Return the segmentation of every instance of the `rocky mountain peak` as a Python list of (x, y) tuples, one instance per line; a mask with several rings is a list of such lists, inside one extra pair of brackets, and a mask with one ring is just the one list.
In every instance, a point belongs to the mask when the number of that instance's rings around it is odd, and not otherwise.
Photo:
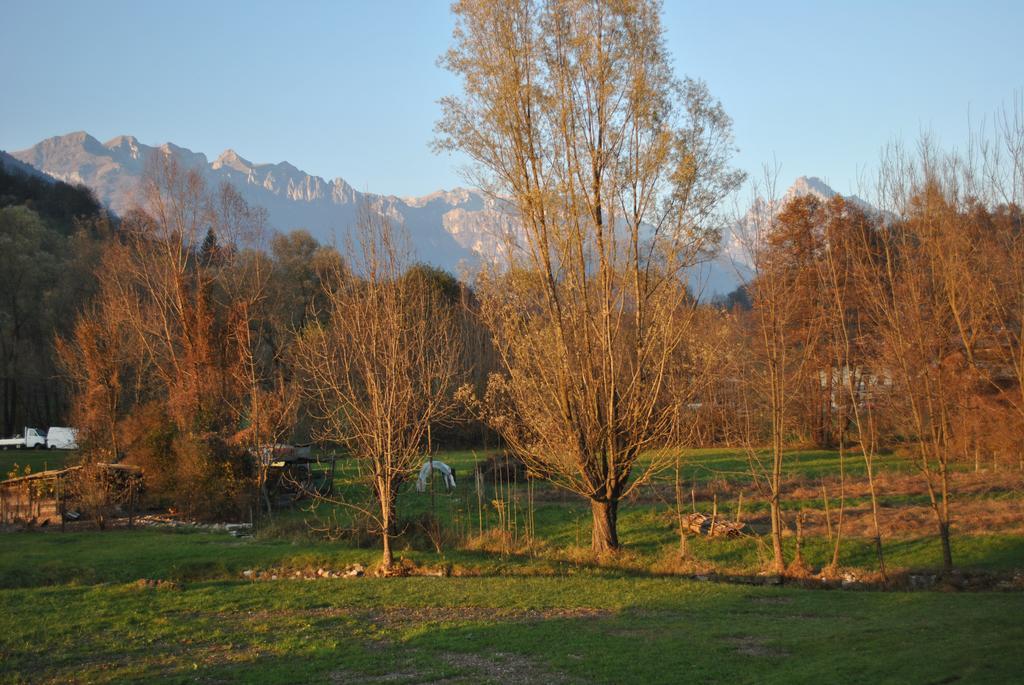
[(800, 176), (788, 190), (786, 194), (787, 197), (808, 195), (809, 194), (818, 196), (824, 199), (829, 199), (833, 197), (837, 194), (832, 188), (821, 179), (817, 177)]
[(240, 156), (235, 150), (228, 148), (221, 153), (211, 165), (211, 168), (215, 170), (225, 167), (244, 172), (248, 172), (252, 170), (253, 166), (252, 162)]
[(134, 136), (126, 135), (122, 135), (111, 139), (102, 145), (124, 161), (141, 161), (142, 149), (146, 146), (140, 146), (139, 142)]

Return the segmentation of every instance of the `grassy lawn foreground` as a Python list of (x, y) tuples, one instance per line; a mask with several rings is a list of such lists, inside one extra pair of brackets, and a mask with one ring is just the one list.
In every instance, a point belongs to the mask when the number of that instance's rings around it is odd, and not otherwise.
[[(328, 542), (309, 534), (305, 510), (282, 512), (255, 538), (187, 528), (12, 532), (0, 536), (0, 683), (130, 682), (389, 683), (941, 683), (1000, 683), (1020, 681), (1020, 645), (1024, 643), (1024, 593), (836, 591), (722, 584), (669, 576), (678, 540), (667, 481), (623, 507), (619, 522), (625, 549), (617, 558), (596, 565), (585, 550), (590, 526), (586, 504), (538, 483), (534, 515), (537, 545), (505, 554), (473, 544), (478, 527), (494, 533), (493, 500), (509, 494), (488, 484), (481, 509), (468, 476), (483, 454), (450, 451), (442, 456), (462, 474), (462, 486), (453, 493), (404, 491), (399, 500), (408, 532), (396, 540), (400, 556), (429, 571), (447, 566), (454, 577), (294, 579), (294, 573), (374, 564), (380, 551), (348, 541)], [(1001, 512), (1003, 523), (982, 534), (983, 524), (953, 536), (954, 557), (960, 569), (1020, 578), (1024, 565), (1024, 539), (1014, 518), (1020, 502), (1019, 478), (1006, 473), (983, 481), (966, 473), (956, 505)], [(727, 449), (691, 453), (683, 466), (683, 479), (699, 492), (697, 506), (706, 511), (712, 493), (721, 493), (719, 512), (731, 516), (748, 481), (743, 459)], [(889, 570), (934, 573), (941, 554), (928, 516), (885, 539)], [(758, 538), (689, 539), (690, 555), (705, 567), (736, 574), (755, 573), (766, 564)], [(821, 509), (815, 498), (823, 478), (833, 486), (837, 465), (834, 453), (805, 451), (791, 454), (786, 466), (795, 492), (790, 511)], [(886, 458), (883, 504), (892, 515), (922, 507), (904, 459)], [(870, 539), (851, 532), (842, 549), (842, 568), (871, 571), (876, 563)], [(831, 545), (819, 524), (804, 540), (804, 557), (818, 569), (831, 558)], [(414, 527), (417, 520), (437, 520), (456, 535), (439, 555)], [(752, 496), (743, 503), (754, 530), (763, 534), (765, 504)], [(336, 485), (352, 497), (365, 494), (350, 478), (351, 463), (341, 463)], [(248, 568), (280, 579), (249, 582), (242, 577)], [(866, 505), (862, 494), (850, 497), (851, 517)], [(522, 526), (526, 489), (514, 490)], [(795, 539), (786, 537), (787, 558), (793, 558)], [(335, 515), (341, 510), (318, 506), (319, 514)]]
[[(612, 569), (545, 577), (430, 578), (238, 581), (238, 568), (370, 561), (376, 551), (279, 541), (237, 540), (225, 534), (152, 531), (69, 534), (41, 533), (6, 535), (0, 557), (0, 639), (0, 682), (330, 682), (349, 683), (676, 682), (773, 683), (814, 681), (860, 683), (1008, 682), (1019, 678), (1019, 647), (1024, 641), (1024, 593), (849, 592), (742, 586), (627, 575)], [(178, 578), (181, 583), (155, 588), (134, 582), (139, 578)]]
[(1024, 638), (1024, 596), (1018, 594), (860, 593), (751, 588), (666, 579), (590, 578), (405, 578), (255, 583), (206, 581), (179, 589), (140, 588), (134, 584), (11, 590), (0, 592), (0, 654), (5, 682), (403, 682), (717, 682), (730, 683), (843, 682), (851, 683), (1008, 682), (1019, 676), (1019, 646)]

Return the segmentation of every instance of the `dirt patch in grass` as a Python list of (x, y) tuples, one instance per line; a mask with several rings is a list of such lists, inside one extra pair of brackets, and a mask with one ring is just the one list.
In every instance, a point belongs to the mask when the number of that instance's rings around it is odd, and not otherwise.
[(658, 629), (652, 628), (615, 628), (604, 631), (605, 635), (625, 640), (648, 640), (657, 638), (659, 634)]
[[(521, 655), (499, 652), (488, 654), (449, 653), (442, 657), (447, 664), (462, 671), (470, 671), (470, 682), (489, 682), (502, 684), (537, 683), (573, 683), (582, 682), (565, 673), (542, 666), (533, 660)], [(459, 682), (462, 678), (441, 680), (441, 684)]]
[(460, 623), (515, 622), (520, 623), (567, 619), (575, 620), (600, 618), (611, 615), (611, 611), (592, 608), (562, 608), (521, 610), (489, 607), (399, 607), (376, 609), (369, 609), (358, 607), (316, 607), (307, 609), (274, 609), (239, 612), (216, 612), (217, 616), (224, 620), (249, 621), (288, 618), (321, 618), (340, 617), (357, 619), (361, 624), (371, 624), (384, 629), (405, 627), (413, 625), (435, 623)]
[[(955, 471), (950, 474), (951, 489), (955, 497), (985, 497), (1016, 492), (1020, 493), (1024, 487), (1024, 473), (1009, 470), (996, 472), (971, 472)], [(905, 473), (881, 472), (875, 476), (875, 492), (881, 497), (913, 496), (926, 494), (923, 476), (916, 472)], [(798, 499), (813, 499), (822, 497), (821, 485), (824, 481), (830, 498), (837, 500), (840, 480), (837, 475), (821, 479), (793, 479), (786, 483), (783, 496)], [(870, 497), (870, 489), (866, 477), (847, 477), (845, 487), (847, 497)]]
[(401, 670), (377, 676), (372, 676), (341, 669), (328, 674), (326, 682), (339, 685), (350, 685), (354, 683), (360, 683), (366, 685), (373, 685), (387, 683), (406, 683), (439, 682), (435, 680), (423, 680), (424, 676), (420, 672), (412, 670)]
[[(951, 474), (951, 498), (954, 522), (954, 534), (1001, 534), (1024, 535), (1024, 473), (1006, 470), (995, 472), (955, 472)], [(876, 476), (876, 493), (880, 501), (879, 521), (883, 537), (919, 537), (933, 535), (936, 527), (934, 514), (927, 502), (927, 489), (922, 476), (917, 472), (903, 473), (885, 471)], [(832, 529), (839, 523), (840, 483), (838, 476), (811, 479), (798, 476), (784, 478), (782, 498), (791, 508), (784, 513), (791, 536), (796, 514), (793, 510), (798, 502), (805, 517), (804, 531), (807, 536), (826, 535), (829, 528), (826, 520), (822, 484), (827, 489)], [(697, 510), (710, 516), (713, 497), (717, 496), (720, 516), (730, 519), (735, 515), (739, 491), (744, 493), (744, 523), (748, 524), (747, 531), (765, 532), (769, 525), (766, 500), (752, 492), (749, 482), (723, 480), (699, 485), (694, 494)], [(846, 478), (843, 534), (852, 537), (874, 537), (874, 526), (870, 505), (870, 492), (866, 478), (857, 476)], [(674, 496), (673, 485), (655, 483), (635, 492), (630, 502), (651, 505), (670, 505)], [(675, 516), (669, 513), (663, 519), (667, 525), (675, 527)]]
[[(958, 500), (954, 499), (951, 505), (954, 513), (953, 534), (1024, 534), (1024, 499)], [(884, 506), (879, 508), (879, 523), (883, 537), (917, 537), (933, 535), (935, 531), (935, 515), (930, 506), (906, 505), (902, 506)], [(874, 525), (869, 504), (845, 508), (842, 531), (844, 536), (869, 538), (874, 535)], [(828, 525), (823, 509), (804, 509), (803, 534), (810, 536), (828, 535)], [(830, 514), (833, 531), (838, 523), (838, 501), (833, 501)]]
[(781, 605), (791, 604), (794, 600), (790, 597), (780, 596), (776, 597), (772, 596), (747, 596), (751, 601), (758, 604)]
[[(1024, 492), (1024, 473), (1013, 469), (994, 472), (953, 471), (950, 475), (951, 489), (955, 497), (986, 497)], [(720, 504), (734, 504), (739, 493), (744, 492), (745, 502), (758, 501), (747, 474), (737, 474), (734, 479), (718, 479), (705, 483), (698, 483), (692, 494), (699, 507), (710, 506), (711, 499), (717, 494)], [(783, 499), (798, 499), (809, 500), (820, 499), (822, 495), (821, 487), (824, 483), (831, 499), (838, 501), (840, 478), (836, 475), (810, 478), (800, 475), (783, 476), (782, 489)], [(915, 471), (906, 473), (902, 472), (883, 471), (875, 475), (875, 492), (881, 497), (901, 497), (927, 494), (922, 474)], [(674, 503), (674, 484), (653, 483), (634, 492), (629, 498), (629, 502), (649, 504)], [(846, 477), (845, 489), (847, 498), (870, 497), (868, 480), (860, 474)], [(685, 504), (689, 506), (690, 490), (687, 486), (685, 493)]]
[(398, 666), (394, 671), (379, 675), (368, 675), (341, 669), (331, 672), (327, 680), (331, 683), (363, 683), (369, 685), (393, 683), (449, 685), (473, 683), (496, 683), (500, 685), (508, 684), (531, 683), (573, 684), (583, 682), (566, 673), (547, 667), (523, 655), (503, 652), (481, 653), (464, 653), (448, 652), (441, 655), (439, 660), (446, 666), (458, 672), (438, 678), (436, 673), (424, 673), (407, 666)]
[(783, 657), (789, 655), (786, 651), (768, 646), (763, 639), (753, 636), (738, 636), (727, 639), (727, 643), (730, 644), (736, 653), (744, 656), (759, 657)]
[(512, 610), (487, 607), (421, 607), (419, 608), (397, 608), (361, 613), (360, 617), (384, 628), (393, 628), (419, 624), (461, 622), (469, 623), (512, 622), (519, 622), (523, 623), (567, 619), (595, 619), (610, 615), (609, 611), (590, 608), (562, 608), (539, 610)]

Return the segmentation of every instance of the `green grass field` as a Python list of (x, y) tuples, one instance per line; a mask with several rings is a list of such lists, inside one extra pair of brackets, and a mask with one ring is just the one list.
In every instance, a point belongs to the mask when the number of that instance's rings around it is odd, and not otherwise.
[[(239, 569), (256, 566), (285, 568), (369, 561), (374, 554), (334, 545), (230, 538), (225, 534), (152, 530), (11, 535), (0, 557), (0, 649), (4, 681), (61, 682), (520, 682), (539, 679), (551, 682), (678, 682), (682, 674), (698, 682), (783, 682), (825, 679), (831, 682), (932, 682), (955, 676), (966, 682), (1008, 682), (1017, 667), (1016, 648), (1024, 633), (1018, 618), (1024, 602), (1021, 593), (995, 594), (838, 592), (749, 587), (630, 575), (611, 570), (566, 568), (563, 575), (547, 577), (419, 578), (246, 582), (234, 579)], [(176, 578), (180, 585), (169, 590), (137, 586), (136, 578)]]
[[(444, 534), (441, 548), (448, 560), (492, 571), (496, 565), (548, 569), (562, 561), (579, 557), (590, 540), (590, 511), (587, 502), (542, 482), (534, 484), (531, 507), (527, 490), (523, 483), (510, 488), (486, 484), (478, 497), (472, 475), (475, 465), (487, 457), (485, 453), (458, 450), (438, 457), (456, 469), (460, 484), (453, 493), (445, 492), (437, 478), (433, 493), (417, 493), (409, 482), (397, 500), (404, 534), (397, 541), (397, 548), (413, 555), (437, 550), (419, 529), (422, 521), (436, 521)], [(768, 530), (768, 502), (752, 488), (747, 457), (730, 449), (689, 450), (680, 461), (684, 514), (693, 508), (710, 515), (717, 494), (719, 516), (734, 519), (740, 512), (751, 534), (738, 539), (708, 539), (690, 537), (687, 544), (696, 563), (727, 573), (746, 574), (760, 572), (767, 562), (763, 536)], [(975, 474), (964, 471), (962, 492), (953, 489), (953, 507), (980, 507), (993, 517), (1001, 506), (1007, 513), (1000, 525), (973, 517), (954, 518), (954, 558), (959, 568), (1000, 573), (1024, 568), (1024, 537), (1020, 533), (1021, 517), (1013, 514), (1024, 511), (1024, 479), (1014, 470), (975, 483)], [(884, 538), (888, 566), (893, 570), (929, 570), (941, 566), (941, 552), (922, 483), (905, 458), (888, 454), (878, 459), (879, 499), (883, 512), (892, 519)], [(619, 532), (625, 551), (620, 566), (648, 570), (678, 549), (679, 538), (673, 489), (674, 471), (668, 469), (620, 505)], [(798, 511), (819, 525), (806, 527), (803, 556), (813, 569), (830, 563), (834, 544), (827, 534), (819, 483), (829, 482), (832, 525), (837, 523), (839, 457), (835, 451), (793, 451), (786, 456), (785, 479), (799, 496), (789, 494), (783, 502), (791, 529)], [(870, 499), (860, 490), (847, 498), (847, 529), (840, 548), (840, 566), (865, 571), (877, 570), (873, 542), (864, 530)], [(352, 524), (352, 513), (342, 507), (323, 505), (277, 514), (274, 529), (300, 539), (310, 520), (343, 528)], [(508, 545), (508, 551), (519, 550), (520, 556), (467, 555), (462, 549), (500, 524), (499, 501), (504, 501), (507, 536), (526, 543)], [(336, 485), (342, 497), (356, 502), (365, 498), (363, 487), (355, 482), (353, 462), (339, 462)], [(864, 482), (863, 459), (848, 455), (844, 467), (851, 491)], [(791, 531), (784, 542), (791, 558), (797, 540)], [(493, 541), (474, 548), (496, 549)], [(850, 520), (860, 518), (860, 528), (851, 528)]]
[(17, 465), (20, 475), (26, 466), (30, 467), (32, 473), (37, 473), (45, 470), (62, 468), (70, 460), (77, 456), (77, 452), (68, 450), (24, 449), (0, 450), (0, 479), (4, 479)]
[[(951, 584), (932, 591), (835, 590), (736, 584), (696, 579), (712, 570), (724, 576), (754, 574), (764, 568), (764, 543), (757, 535), (728, 540), (690, 537), (687, 563), (679, 562), (673, 502), (660, 495), (675, 476), (623, 503), (620, 518), (621, 554), (599, 560), (590, 555), (587, 504), (538, 483), (530, 508), (524, 485), (509, 491), (488, 485), (478, 501), (472, 476), (473, 463), (485, 455), (453, 451), (440, 456), (461, 474), (456, 492), (416, 493), (410, 485), (399, 498), (404, 533), (396, 540), (399, 556), (416, 571), (445, 577), (315, 579), (296, 578), (360, 563), (370, 567), (380, 554), (373, 540), (348, 536), (328, 541), (311, 529), (311, 520), (352, 526), (346, 509), (327, 505), (278, 513), (251, 538), (185, 527), (0, 533), (0, 682), (517, 683), (707, 682), (712, 683), (1004, 683), (1019, 680), (1024, 608), (1024, 540), (1012, 516), (1022, 497), (1016, 475), (963, 475), (953, 507), (1005, 508), (1007, 525), (984, 533), (963, 526), (953, 537), (957, 567), (1009, 579), (1010, 591), (956, 592)], [(687, 453), (681, 476), (706, 511), (711, 493), (719, 493), (722, 515), (734, 514), (734, 497), (749, 484), (745, 458), (724, 449)], [(890, 571), (933, 573), (940, 563), (939, 545), (927, 519), (907, 519), (885, 542)], [(788, 478), (803, 494), (789, 503), (789, 511), (814, 509), (814, 486), (835, 476), (838, 457), (826, 451), (790, 454)], [(897, 519), (923, 507), (906, 462), (889, 456), (883, 464), (886, 506)], [(867, 537), (851, 534), (842, 546), (841, 567), (856, 573), (872, 573), (875, 555)], [(831, 542), (820, 529), (811, 529), (804, 542), (804, 558), (816, 570), (831, 558)], [(339, 464), (337, 487), (348, 498), (360, 498), (350, 462)], [(515, 516), (504, 537), (494, 535), (499, 520), (494, 502), (503, 498)], [(749, 489), (743, 508), (757, 533), (764, 506)], [(425, 521), (440, 526), (439, 549), (420, 527)], [(851, 497), (851, 513), (864, 499)], [(796, 538), (785, 538), (791, 556)]]
[[(1024, 593), (854, 592), (753, 587), (592, 571), (545, 577), (425, 578), (248, 581), (195, 579), (251, 564), (341, 563), (363, 556), (350, 550), (233, 539), (224, 534), (117, 531), (101, 534), (29, 534), (3, 550), (0, 598), (0, 680), (7, 682), (515, 683), (523, 682), (770, 683), (807, 682), (879, 683), (1010, 682), (1019, 676), (1019, 646), (1024, 638)], [(132, 576), (182, 578), (177, 585), (155, 588), (134, 583)], [(56, 558), (76, 558), (79, 573), (56, 572)], [(37, 566), (51, 569), (26, 574), (17, 569)]]

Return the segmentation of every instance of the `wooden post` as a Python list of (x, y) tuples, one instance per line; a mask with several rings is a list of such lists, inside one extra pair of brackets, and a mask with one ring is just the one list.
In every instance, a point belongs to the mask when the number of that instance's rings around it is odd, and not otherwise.
[(135, 478), (130, 475), (129, 478), (129, 491), (128, 495), (129, 499), (128, 503), (129, 523), (129, 528), (134, 529), (134, 512), (136, 483)]
[(484, 487), (484, 479), (482, 471), (480, 469), (480, 463), (478, 459), (475, 459), (474, 474), (475, 487), (477, 499), (478, 517), (478, 536), (482, 536), (483, 524), (482, 494)]
[(65, 533), (65, 512), (66, 514), (65, 504), (64, 479), (62, 475), (57, 475), (57, 494), (59, 507), (59, 511), (61, 531)]
[(712, 517), (709, 532), (709, 537), (714, 537), (717, 519), (717, 493), (713, 493), (713, 500)]
[[(434, 487), (434, 478), (433, 455), (428, 453), (428, 458), (430, 466), (429, 473), (430, 482), (429, 483), (431, 503), (431, 515), (436, 518), (435, 498)], [(428, 437), (429, 435), (429, 426), (428, 428)], [(429, 442), (429, 436), (428, 438), (428, 444)]]
[(743, 493), (744, 492), (740, 491), (738, 497), (737, 511), (736, 516), (736, 520), (737, 524), (742, 524), (742, 511), (743, 497)]
[(804, 566), (804, 561), (802, 555), (803, 533), (802, 523), (803, 517), (803, 513), (801, 510), (796, 517), (796, 547), (795, 562), (800, 566)]
[(827, 529), (827, 535), (830, 542), (833, 537), (831, 522), (830, 507), (826, 486), (824, 480), (822, 480), (821, 485), (823, 496), (824, 507)]
[(684, 526), (681, 506), (682, 497), (680, 477), (680, 457), (678, 452), (675, 459), (675, 511), (679, 535), (679, 559), (686, 559), (688, 551), (687, 549), (686, 530)]
[[(536, 531), (534, 495), (534, 483), (527, 473), (528, 501), (529, 499), (529, 535), (532, 540), (536, 535)], [(532, 553), (532, 544), (531, 546), (531, 555)]]

